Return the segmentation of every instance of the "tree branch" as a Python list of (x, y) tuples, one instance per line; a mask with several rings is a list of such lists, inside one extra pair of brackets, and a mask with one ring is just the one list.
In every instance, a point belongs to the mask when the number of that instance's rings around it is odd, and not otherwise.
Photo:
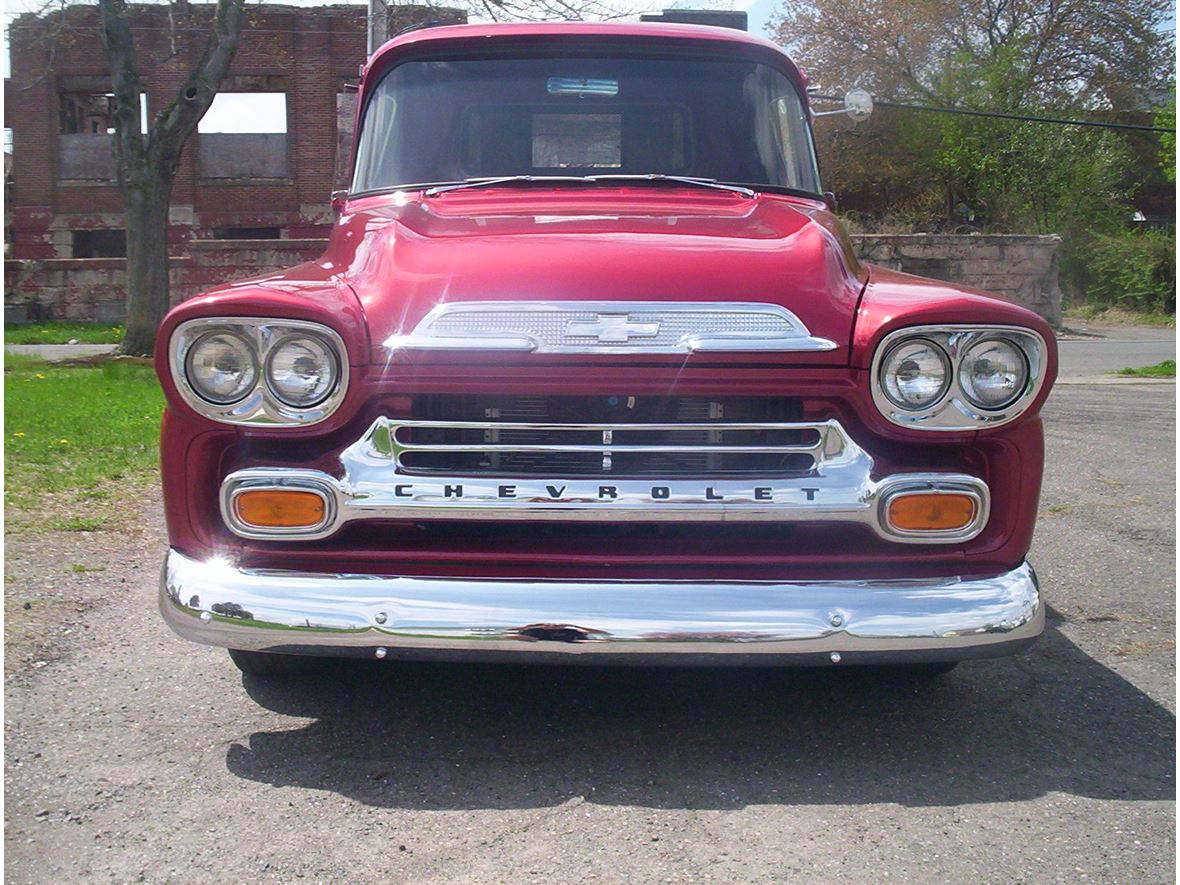
[[(245, 0), (218, 0), (212, 23), (211, 32), (201, 59), (172, 102), (157, 118), (149, 134), (148, 149), (154, 162), (169, 164), (172, 168), (178, 163), (181, 149), (211, 104), (230, 66), (238, 44)], [(100, 2), (121, 2), (121, 0), (100, 0)]]

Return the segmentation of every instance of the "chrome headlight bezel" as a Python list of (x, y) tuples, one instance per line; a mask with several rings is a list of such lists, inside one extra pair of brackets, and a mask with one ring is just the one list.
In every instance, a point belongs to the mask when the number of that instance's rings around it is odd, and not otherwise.
[[(305, 321), (251, 317), (211, 317), (185, 321), (174, 330), (169, 343), (169, 364), (172, 379), (185, 403), (202, 416), (226, 424), (260, 426), (306, 426), (325, 420), (339, 407), (347, 391), (349, 379), (349, 365), (343, 339), (327, 325)], [(335, 355), (337, 376), (329, 394), (319, 402), (304, 408), (292, 406), (280, 399), (270, 388), (266, 369), (272, 349), (293, 335), (310, 335), (324, 342)], [(257, 368), (255, 383), (245, 396), (232, 403), (219, 404), (203, 397), (189, 380), (187, 373), (188, 355), (198, 341), (213, 332), (225, 332), (243, 338), (252, 349)]]
[[(870, 370), (870, 382), (874, 405), (892, 424), (912, 429), (938, 431), (967, 431), (991, 428), (1010, 422), (1025, 412), (1035, 400), (1044, 383), (1047, 346), (1043, 337), (1028, 327), (995, 325), (962, 325), (932, 326), (928, 325), (898, 329), (883, 338), (876, 348)], [(940, 400), (923, 409), (909, 410), (901, 408), (885, 394), (880, 375), (884, 358), (896, 347), (910, 339), (926, 339), (942, 347), (950, 359), (950, 379), (948, 388)], [(963, 358), (972, 347), (990, 339), (999, 339), (1016, 347), (1026, 359), (1028, 375), (1022, 391), (1009, 402), (998, 408), (984, 408), (972, 402), (962, 389), (959, 379)]]

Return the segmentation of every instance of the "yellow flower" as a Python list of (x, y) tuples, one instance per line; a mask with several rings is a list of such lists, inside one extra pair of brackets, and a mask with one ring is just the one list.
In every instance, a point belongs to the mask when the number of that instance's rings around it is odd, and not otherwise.
[(46, 376), (44, 374), (40, 373), (36, 373), (35, 377), (38, 379), (44, 380)]
[(69, 443), (68, 439), (59, 439), (59, 444), (66, 445)]
[(20, 438), (25, 436), (26, 435), (24, 432), (18, 431), (14, 433), (14, 436)]

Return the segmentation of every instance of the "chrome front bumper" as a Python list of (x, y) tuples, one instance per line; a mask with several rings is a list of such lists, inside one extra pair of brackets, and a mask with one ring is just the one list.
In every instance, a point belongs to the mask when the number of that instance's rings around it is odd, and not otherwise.
[(167, 556), (162, 573), (160, 603), (165, 620), (178, 634), (193, 641), (230, 648), (302, 654), (448, 659), (557, 660), (587, 663), (627, 662), (732, 664), (749, 663), (890, 663), (955, 660), (1010, 654), (1030, 644), (1043, 630), (1045, 609), (1030, 565), (988, 578), (886, 581), (751, 582), (520, 580), (320, 574), (238, 568), (224, 561), (197, 562), (172, 549)]

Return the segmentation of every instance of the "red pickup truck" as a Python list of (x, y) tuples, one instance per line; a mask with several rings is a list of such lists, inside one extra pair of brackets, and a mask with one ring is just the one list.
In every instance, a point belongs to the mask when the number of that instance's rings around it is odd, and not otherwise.
[(1044, 457), (1040, 411), (1057, 372), (1054, 337), (1040, 316), (984, 293), (861, 264), (822, 195), (804, 75), (776, 45), (739, 32), (687, 25), (526, 24), (443, 27), (404, 34), (378, 50), (362, 71), (351, 184), (323, 257), (287, 271), (223, 286), (177, 306), (160, 327), (156, 364), (167, 398), (161, 444), (169, 542), (160, 599), (165, 621), (184, 638), (227, 648), (241, 670), (262, 676), (294, 671), (311, 656), (679, 663), (903, 664), (921, 673), (941, 673), (961, 659), (1011, 654), (1043, 631), (1044, 605), (1026, 556), (1033, 533)]

